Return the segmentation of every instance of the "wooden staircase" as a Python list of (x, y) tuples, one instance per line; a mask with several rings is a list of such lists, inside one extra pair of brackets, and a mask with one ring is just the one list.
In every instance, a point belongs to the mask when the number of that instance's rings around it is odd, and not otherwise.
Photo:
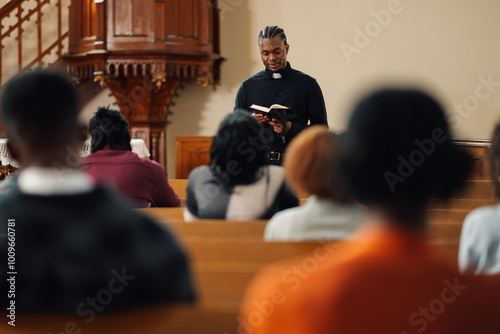
[[(0, 86), (4, 85), (10, 78), (20, 71), (27, 69), (44, 68), (51, 66), (58, 66), (63, 64), (62, 55), (68, 51), (69, 35), (69, 7), (71, 0), (5, 0), (0, 3), (0, 21), (1, 25), (0, 38)], [(0, 121), (0, 139), (6, 136), (5, 132)]]
[(0, 8), (0, 19), (1, 25), (0, 42), (2, 46), (0, 58), (0, 81), (2, 85), (15, 74), (24, 69), (44, 68), (52, 64), (58, 64), (62, 62), (62, 55), (67, 52), (68, 47), (69, 15), (69, 6), (72, 0), (10, 0)]

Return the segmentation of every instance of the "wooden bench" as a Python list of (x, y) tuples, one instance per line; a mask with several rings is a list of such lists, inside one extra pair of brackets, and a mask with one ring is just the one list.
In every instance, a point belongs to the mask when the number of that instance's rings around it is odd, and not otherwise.
[(150, 208), (138, 209), (136, 210), (148, 216), (161, 223), (166, 223), (172, 220), (176, 220), (183, 219), (183, 215), (184, 207), (178, 208)]
[[(187, 188), (188, 180), (186, 179), (170, 179), (168, 180), (174, 191), (178, 196), (181, 201), (182, 205), (184, 206), (186, 201), (187, 195)], [(304, 204), (307, 199), (308, 195), (306, 194), (298, 194), (298, 196), (300, 204)]]
[(471, 211), (477, 208), (485, 206), (489, 206), (499, 204), (499, 200), (494, 198), (488, 199), (466, 199), (462, 198), (462, 199), (453, 198), (445, 202), (438, 200), (431, 200), (429, 204), (429, 209), (436, 209), (459, 210), (466, 210)]
[[(157, 221), (165, 225), (176, 234), (179, 239), (192, 237), (209, 238), (224, 238), (251, 237), (255, 240), (262, 240), (267, 222), (266, 220), (240, 221), (214, 220), (200, 220), (192, 222), (185, 222), (181, 217), (182, 208), (154, 208), (152, 209), (139, 209), (139, 211), (150, 216)], [(434, 240), (441, 240), (454, 241), (458, 246), (463, 221), (469, 210), (461, 210), (433, 209), (429, 211), (429, 233)]]
[(173, 307), (159, 306), (110, 313), (105, 310), (96, 314), (95, 319), (87, 325), (85, 321), (86, 317), (80, 317), (73, 312), (66, 315), (40, 314), (21, 314), (18, 310), (15, 328), (6, 324), (7, 320), (0, 322), (0, 334), (45, 334), (49, 333), (58, 334), (80, 333), (89, 334), (111, 334), (115, 333), (126, 334), (163, 334), (167, 333), (178, 334), (212, 334), (237, 333), (238, 320), (238, 309), (226, 310), (219, 310), (205, 309), (199, 306), (182, 306), (178, 305)]

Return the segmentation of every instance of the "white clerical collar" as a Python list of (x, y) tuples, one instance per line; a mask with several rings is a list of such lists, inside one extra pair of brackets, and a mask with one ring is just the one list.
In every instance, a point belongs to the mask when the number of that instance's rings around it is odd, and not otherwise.
[(59, 167), (30, 167), (20, 171), (18, 178), (18, 186), (21, 192), (32, 195), (41, 195), (45, 196), (54, 195), (73, 195), (91, 192), (94, 187), (94, 184), (90, 176), (81, 170)]
[(282, 77), (283, 76), (279, 73), (273, 72), (272, 74), (272, 78), (275, 79), (281, 79)]

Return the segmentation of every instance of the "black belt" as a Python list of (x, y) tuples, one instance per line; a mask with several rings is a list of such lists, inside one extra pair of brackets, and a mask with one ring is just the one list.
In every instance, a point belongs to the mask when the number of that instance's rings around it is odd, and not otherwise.
[(270, 151), (268, 154), (268, 159), (271, 161), (280, 161), (282, 160), (284, 156), (283, 153), (279, 152)]

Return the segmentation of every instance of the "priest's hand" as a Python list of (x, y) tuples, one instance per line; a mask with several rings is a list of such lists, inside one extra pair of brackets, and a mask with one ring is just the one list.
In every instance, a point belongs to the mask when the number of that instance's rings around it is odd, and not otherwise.
[[(273, 118), (270, 122), (269, 120), (269, 124), (273, 126), (274, 133), (275, 132), (279, 134), (282, 134), (283, 128), (282, 123), (279, 119)], [(291, 129), (291, 122), (287, 121), (289, 122), (286, 122), (285, 132), (284, 133), (285, 135), (289, 133)]]
[(268, 118), (265, 116), (261, 114), (257, 114), (253, 113), (252, 116), (256, 118), (261, 124), (269, 123), (270, 122)]

